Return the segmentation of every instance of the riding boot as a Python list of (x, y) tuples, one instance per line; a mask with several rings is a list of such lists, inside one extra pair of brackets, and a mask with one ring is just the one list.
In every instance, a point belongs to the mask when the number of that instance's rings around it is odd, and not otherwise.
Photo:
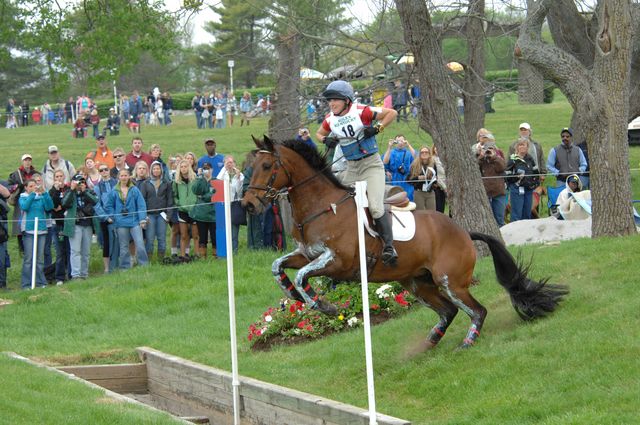
[(384, 243), (382, 254), (383, 263), (388, 266), (394, 266), (397, 261), (398, 255), (393, 245), (392, 223), (390, 212), (386, 212), (383, 216), (375, 220), (377, 229)]

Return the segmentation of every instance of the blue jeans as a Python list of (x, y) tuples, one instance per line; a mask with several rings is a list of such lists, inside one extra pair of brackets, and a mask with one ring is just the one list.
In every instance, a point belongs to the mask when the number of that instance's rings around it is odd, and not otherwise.
[(84, 278), (88, 277), (88, 272), (90, 251), (92, 235), (92, 226), (81, 226), (76, 224), (73, 237), (70, 238), (71, 256), (71, 278)]
[(172, 119), (171, 121), (169, 110), (164, 109), (164, 125), (169, 125), (172, 123)]
[(117, 228), (116, 231), (118, 236), (119, 246), (119, 265), (121, 269), (127, 269), (131, 268), (131, 257), (129, 253), (129, 243), (130, 239), (133, 239), (135, 247), (139, 265), (143, 266), (148, 264), (148, 257), (144, 245), (143, 235), (141, 227), (139, 225), (132, 228), (122, 227)]
[(506, 195), (499, 195), (495, 197), (489, 197), (489, 202), (495, 219), (499, 227), (505, 226), (504, 225), (505, 212), (507, 201)]
[(8, 259), (7, 242), (2, 242), (4, 243), (0, 243), (0, 288), (6, 288), (6, 271), (9, 265), (7, 259)]
[[(209, 129), (213, 128), (213, 117), (211, 111), (206, 119), (207, 126)], [(204, 129), (204, 125), (203, 123), (203, 127)]]
[(166, 250), (166, 236), (167, 222), (158, 214), (149, 214), (148, 217), (149, 221), (146, 230), (146, 248), (147, 256), (150, 257), (153, 253), (154, 240), (157, 238), (157, 251), (163, 255)]
[(509, 186), (510, 193), (511, 213), (511, 222), (527, 219), (531, 219), (532, 197), (533, 189), (525, 189), (524, 194), (519, 194), (519, 187), (514, 184)]
[[(21, 276), (21, 283), (22, 289), (29, 289), (31, 286), (31, 281), (33, 260), (34, 235), (30, 233), (23, 233), (24, 254), (22, 271)], [(37, 287), (46, 287), (47, 283), (44, 273), (44, 246), (46, 237), (46, 233), (38, 235), (36, 255), (36, 271), (35, 282)]]
[(236, 251), (237, 253), (239, 244), (238, 237), (239, 233), (240, 225), (236, 225), (232, 224), (231, 226), (232, 240), (232, 248), (235, 253)]
[(56, 240), (55, 238), (56, 246), (55, 277), (56, 281), (66, 281), (71, 274), (70, 257), (70, 245), (69, 238), (62, 235), (62, 226), (56, 230)]
[(202, 113), (201, 111), (195, 111), (195, 113), (197, 128), (199, 129), (203, 128), (203, 124)]
[(54, 244), (57, 236), (57, 229), (55, 225), (47, 228), (48, 231), (46, 235), (45, 241), (44, 254), (44, 260), (45, 268), (49, 266), (53, 263), (53, 259), (51, 253), (51, 247), (53, 242)]

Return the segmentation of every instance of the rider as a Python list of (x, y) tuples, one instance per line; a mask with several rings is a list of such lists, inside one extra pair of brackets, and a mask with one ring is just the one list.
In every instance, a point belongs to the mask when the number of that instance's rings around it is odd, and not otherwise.
[[(317, 139), (323, 141), (330, 149), (339, 144), (348, 163), (344, 183), (348, 185), (356, 181), (363, 180), (367, 182), (367, 193), (369, 209), (384, 242), (382, 260), (385, 265), (395, 265), (398, 255), (393, 246), (392, 225), (391, 216), (385, 212), (383, 202), (385, 186), (385, 170), (379, 153), (375, 135), (383, 131), (385, 127), (394, 121), (397, 115), (396, 111), (392, 109), (358, 105), (354, 100), (354, 90), (347, 81), (337, 80), (330, 83), (323, 93), (323, 97), (328, 101), (330, 112), (325, 118), (316, 134)], [(374, 125), (376, 121), (380, 122)]]

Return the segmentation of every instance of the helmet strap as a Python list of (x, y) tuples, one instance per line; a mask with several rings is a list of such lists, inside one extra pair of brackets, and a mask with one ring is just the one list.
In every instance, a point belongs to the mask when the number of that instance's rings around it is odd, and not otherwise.
[(349, 109), (352, 103), (351, 100), (347, 99), (345, 101), (345, 106), (341, 109), (337, 115), (340, 116), (347, 110)]

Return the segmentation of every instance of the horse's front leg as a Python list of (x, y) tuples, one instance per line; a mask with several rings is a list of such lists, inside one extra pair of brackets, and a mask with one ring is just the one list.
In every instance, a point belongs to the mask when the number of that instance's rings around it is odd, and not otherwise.
[(285, 271), (286, 268), (299, 269), (310, 263), (307, 257), (303, 255), (300, 249), (296, 249), (296, 250), (277, 259), (272, 264), (272, 273), (276, 282), (288, 298), (294, 299), (305, 303), (306, 301), (291, 281)]
[(338, 311), (336, 307), (330, 303), (320, 298), (308, 281), (309, 278), (315, 276), (321, 276), (325, 274), (328, 265), (334, 261), (335, 257), (335, 253), (330, 248), (325, 248), (321, 255), (301, 268), (298, 272), (294, 281), (294, 286), (302, 296), (307, 305), (324, 313), (330, 315), (337, 315)]

